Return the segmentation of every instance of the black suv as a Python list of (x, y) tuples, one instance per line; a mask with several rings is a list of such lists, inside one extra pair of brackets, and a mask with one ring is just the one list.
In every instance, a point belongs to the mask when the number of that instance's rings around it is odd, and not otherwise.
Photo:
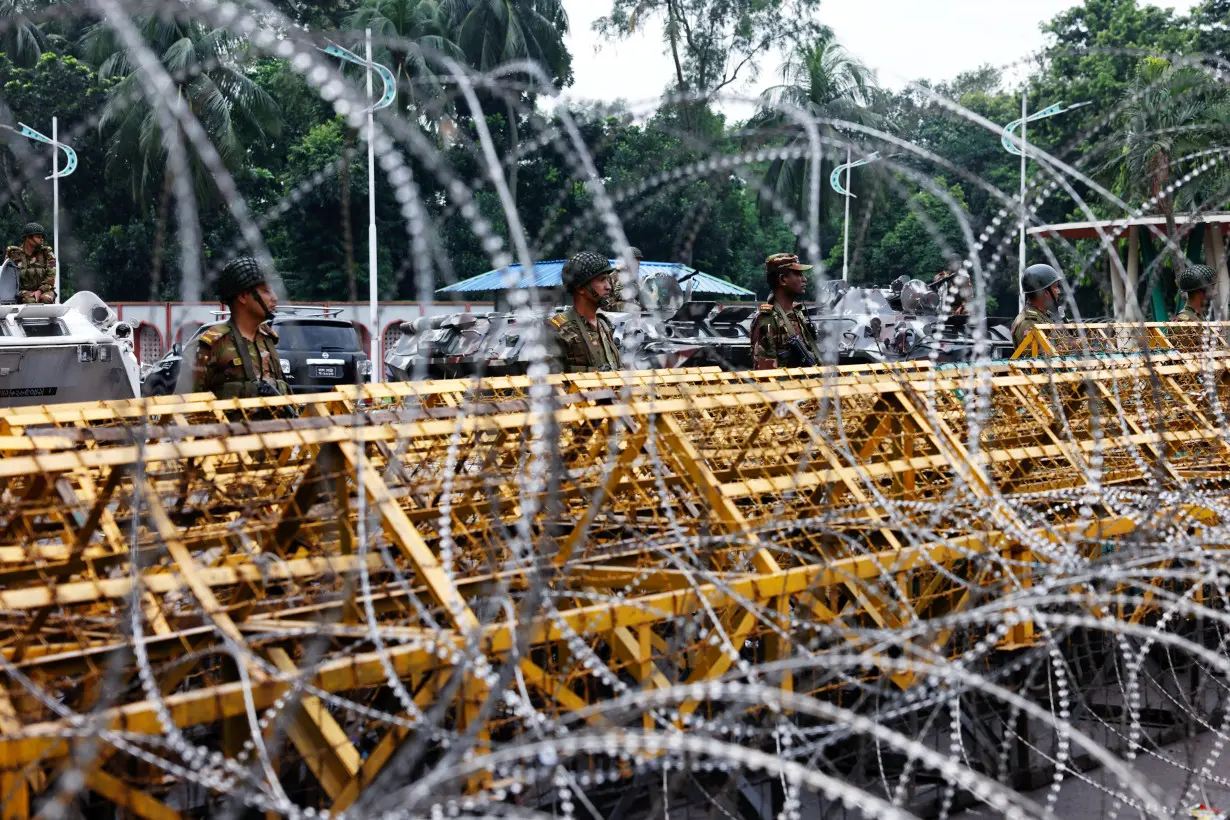
[[(325, 392), (340, 384), (354, 384), (358, 381), (366, 381), (371, 372), (371, 363), (361, 344), (358, 332), (352, 323), (336, 317), (339, 310), (280, 307), (271, 325), (279, 337), (278, 348), (283, 376), (294, 393)], [(177, 344), (144, 374), (142, 380), (142, 396), (174, 394), (182, 362), (184, 345)], [(213, 324), (200, 327), (189, 341), (188, 346), (208, 328)]]

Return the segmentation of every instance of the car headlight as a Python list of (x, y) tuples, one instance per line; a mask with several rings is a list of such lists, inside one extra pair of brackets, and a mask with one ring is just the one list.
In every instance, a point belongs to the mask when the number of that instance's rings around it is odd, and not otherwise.
[(371, 374), (373, 369), (372, 362), (368, 359), (363, 359), (358, 363), (358, 368), (360, 375), (367, 376)]
[(280, 358), (280, 364), (281, 370), (283, 375), (288, 377), (291, 373), (291, 365), (288, 359), (284, 358)]

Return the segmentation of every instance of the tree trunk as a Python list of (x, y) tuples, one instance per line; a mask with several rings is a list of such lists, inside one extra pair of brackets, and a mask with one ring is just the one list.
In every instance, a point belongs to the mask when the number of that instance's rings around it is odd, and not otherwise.
[(1168, 201), (1165, 210), (1167, 242), (1167, 252), (1171, 256), (1173, 272), (1177, 283), (1178, 278), (1186, 271), (1187, 261), (1182, 246), (1181, 239), (1178, 234), (1177, 225), (1172, 201)]
[(351, 197), (350, 180), (350, 158), (353, 152), (355, 137), (355, 131), (347, 127), (339, 172), (342, 231), (350, 302), (358, 302), (358, 297), (350, 201)]
[(1206, 246), (1210, 252), (1206, 252), (1206, 263), (1213, 267), (1217, 273), (1217, 283), (1214, 316), (1221, 321), (1227, 321), (1227, 305), (1230, 300), (1230, 269), (1228, 269), (1227, 251), (1222, 231), (1222, 226), (1214, 223), (1206, 226)]
[(1171, 258), (1172, 270), (1176, 280), (1186, 269), (1186, 259), (1180, 244), (1174, 212), (1174, 197), (1167, 189), (1170, 181), (1170, 161), (1167, 153), (1159, 151), (1150, 159), (1150, 175), (1153, 197), (1162, 211), (1166, 221), (1167, 253)]
[(683, 73), (678, 48), (679, 26), (680, 24), (674, 2), (667, 1), (669, 21), (667, 29), (670, 40), (672, 55), (675, 67), (678, 87), (681, 93), (687, 91), (687, 85)]
[(516, 156), (519, 144), (519, 131), (517, 121), (517, 112), (511, 99), (506, 98), (506, 108), (509, 120), (509, 140), (508, 155), (510, 159), (508, 177), (508, 185), (513, 204), (516, 205), (517, 201), (518, 175), (518, 160)]
[(1125, 282), (1120, 270), (1121, 263), (1119, 262), (1117, 244), (1112, 244), (1107, 253), (1108, 271), (1111, 286), (1112, 298), (1112, 313), (1114, 322), (1124, 322), (1126, 313)]
[(172, 188), (172, 173), (168, 162), (164, 172), (164, 182), (161, 193), (155, 226), (155, 231), (151, 256), (151, 268), (150, 301), (159, 301), (162, 259), (163, 259), (169, 216), (169, 210)]
[(1139, 302), (1139, 280), (1140, 258), (1139, 226), (1133, 225), (1128, 228), (1128, 256), (1126, 273), (1125, 304), (1125, 320), (1130, 322), (1143, 320)]
[[(689, 91), (682, 69), (682, 64), (679, 54), (678, 42), (681, 22), (679, 13), (673, 0), (667, 0), (668, 16), (667, 32), (670, 40), (671, 50), (676, 72), (678, 91), (681, 95)], [(693, 101), (685, 99), (679, 102), (683, 115), (685, 128), (689, 132), (695, 132), (695, 123), (693, 115)]]

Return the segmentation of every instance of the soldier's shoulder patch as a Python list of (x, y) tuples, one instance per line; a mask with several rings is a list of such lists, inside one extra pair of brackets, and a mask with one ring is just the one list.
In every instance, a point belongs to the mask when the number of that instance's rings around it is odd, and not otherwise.
[(567, 325), (567, 319), (565, 315), (561, 313), (562, 314), (557, 314), (549, 319), (548, 323), (556, 328), (557, 330), (562, 329)]
[(202, 333), (198, 340), (200, 344), (211, 346), (220, 340), (226, 333), (226, 327), (214, 327), (208, 329)]
[(763, 303), (759, 305), (758, 311), (762, 313), (771, 313), (773, 310), (773, 305), (770, 303)]

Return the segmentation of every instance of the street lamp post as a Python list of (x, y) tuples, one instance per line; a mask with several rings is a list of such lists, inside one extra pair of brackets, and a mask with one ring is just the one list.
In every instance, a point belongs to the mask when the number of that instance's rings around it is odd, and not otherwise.
[[(843, 239), (843, 273), (842, 278), (843, 282), (848, 282), (849, 266), (849, 234), (850, 202), (852, 195), (844, 196)], [(847, 153), (845, 186), (849, 190), (851, 170), (850, 165), (852, 159), (852, 146), (847, 145)]]
[(378, 315), (378, 259), (375, 190), (374, 123), (372, 55), (372, 43), (371, 28), (366, 28), (365, 33), (366, 57), (366, 92), (369, 105), (367, 109), (369, 210), (368, 242), (369, 246), (369, 291), (370, 363), (369, 380), (374, 383), (383, 372), (383, 366), (378, 363), (378, 353), (381, 334)]
[[(1026, 128), (1028, 123), (1065, 113), (1090, 104), (1088, 100), (1065, 108), (1063, 103), (1055, 103), (1029, 116), (1027, 109), (1027, 91), (1022, 91), (1021, 118), (1010, 123), (1004, 127), (1001, 136), (1001, 143), (1005, 150), (1021, 157), (1020, 172), (1020, 200), (1021, 214), (1019, 232), (1018, 285), (1019, 303), (1018, 310), (1023, 311), (1025, 303), (1025, 297), (1022, 287), (1025, 267), (1027, 218), (1026, 203), (1026, 184), (1028, 149)], [(1019, 139), (1013, 137), (1013, 132), (1018, 126), (1022, 130)]]
[(1022, 90), (1021, 126), (1020, 177), (1020, 201), (1021, 215), (1019, 229), (1018, 286), (1018, 314), (1024, 310), (1025, 300), (1023, 289), (1023, 277), (1026, 266), (1026, 240), (1027, 218), (1026, 200), (1027, 154), (1027, 127), (1028, 123), (1027, 110), (1027, 90)]
[[(850, 199), (856, 196), (849, 191), (850, 179), (850, 173), (853, 168), (869, 164), (881, 158), (879, 152), (874, 152), (866, 157), (856, 161), (852, 161), (852, 146), (847, 146), (847, 162), (836, 167), (830, 175), (830, 184), (833, 190), (845, 198), (843, 237), (843, 270), (842, 281), (848, 281), (849, 269), (849, 233)], [(841, 179), (843, 170), (845, 174), (845, 181), (844, 186)]]
[[(8, 126), (0, 126), (32, 140), (52, 145), (52, 174), (45, 178), (52, 181), (53, 195), (53, 225), (52, 248), (57, 254), (60, 249), (59, 240), (59, 179), (72, 174), (77, 169), (77, 154), (72, 148), (58, 141), (58, 118), (52, 116), (52, 134), (50, 138), (22, 123), (18, 123), (19, 129), (13, 129)], [(61, 301), (61, 261), (57, 256), (55, 280), (56, 302)], [(66, 162), (62, 172), (59, 165), (59, 150), (65, 151)]]
[[(369, 27), (365, 32), (365, 59), (342, 47), (332, 43), (322, 50), (327, 54), (364, 67), (366, 75), (366, 91), (369, 104), (366, 111), (367, 121), (366, 126), (368, 150), (369, 216), (368, 238), (369, 284), (369, 326), (371, 330), (369, 342), (369, 355), (371, 367), (369, 380), (375, 382), (383, 372), (383, 365), (376, 360), (381, 337), (378, 314), (377, 230), (376, 219), (374, 139), (374, 112), (392, 104), (396, 94), (396, 81), (390, 69), (372, 60), (372, 33)], [(380, 76), (384, 87), (380, 100), (373, 101), (373, 71)]]

